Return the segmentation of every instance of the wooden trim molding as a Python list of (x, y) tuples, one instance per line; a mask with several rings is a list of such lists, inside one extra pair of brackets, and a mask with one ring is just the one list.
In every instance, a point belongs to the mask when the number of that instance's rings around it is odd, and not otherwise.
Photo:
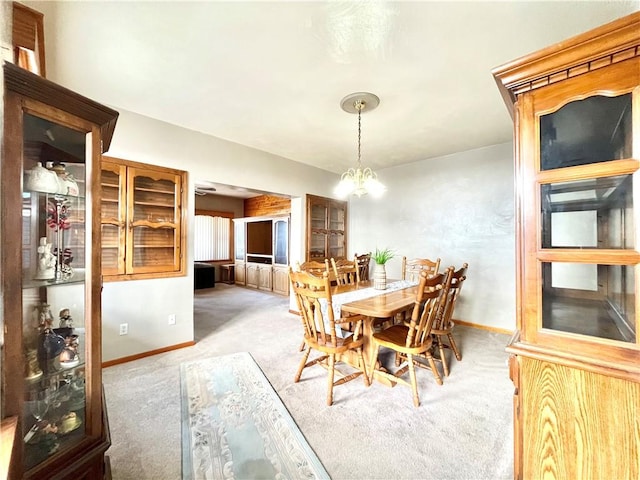
[(114, 110), (58, 85), (44, 78), (10, 63), (4, 63), (5, 89), (46, 104), (93, 123), (99, 125), (101, 129), (103, 146), (102, 151), (108, 151), (119, 113)]
[(106, 368), (136, 360), (147, 357), (159, 354), (188, 347), (195, 346), (196, 342), (194, 341), (186, 342), (165, 347), (137, 354), (108, 361), (102, 363), (102, 368)]
[(599, 69), (609, 65), (640, 56), (640, 11), (629, 15), (536, 52), (519, 58), (492, 70), (493, 75), (509, 111), (514, 118), (514, 103), (518, 94)]

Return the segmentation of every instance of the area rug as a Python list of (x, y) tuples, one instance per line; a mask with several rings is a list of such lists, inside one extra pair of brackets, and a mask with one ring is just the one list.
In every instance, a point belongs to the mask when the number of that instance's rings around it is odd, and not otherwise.
[(182, 479), (326, 479), (330, 477), (298, 428), (289, 413), (255, 361), (247, 351), (234, 354), (210, 358), (181, 364), (182, 440)]

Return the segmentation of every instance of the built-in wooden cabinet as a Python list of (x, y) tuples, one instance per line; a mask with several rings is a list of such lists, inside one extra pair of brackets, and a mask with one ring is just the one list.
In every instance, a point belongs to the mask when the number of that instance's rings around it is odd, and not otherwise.
[(306, 261), (321, 261), (332, 258), (345, 258), (347, 249), (347, 202), (313, 195), (307, 195), (307, 238)]
[[(284, 217), (250, 217), (233, 219), (234, 223), (234, 233), (235, 283), (237, 284), (285, 295), (289, 294), (288, 266), (289, 262), (289, 216)], [(283, 281), (283, 272), (286, 272), (286, 282)]]
[(515, 477), (526, 479), (600, 478), (637, 479), (640, 475), (640, 334), (638, 329), (640, 270), (640, 216), (633, 200), (640, 197), (640, 12), (494, 69), (494, 75), (515, 121), (517, 261), (517, 331), (509, 345), (511, 378), (514, 383)]
[(187, 174), (182, 171), (106, 157), (102, 161), (102, 266), (105, 279), (109, 280), (184, 275), (184, 187)]
[[(1, 397), (3, 462), (11, 458), (10, 466), (1, 465), (11, 479), (101, 479), (108, 475), (104, 457), (110, 443), (102, 390), (101, 363), (100, 169), (102, 149), (109, 147), (118, 113), (11, 64), (4, 64), (4, 132), (1, 171), (2, 184), (0, 205), (2, 221), (0, 232), (1, 266), (0, 270), (2, 313), (4, 328), (1, 353), (2, 381)], [(7, 425), (15, 427), (13, 444), (4, 431)]]

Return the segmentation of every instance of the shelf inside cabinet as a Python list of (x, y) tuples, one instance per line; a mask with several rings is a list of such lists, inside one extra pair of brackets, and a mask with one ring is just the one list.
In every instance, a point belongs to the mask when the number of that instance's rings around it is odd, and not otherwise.
[(27, 289), (41, 287), (47, 287), (59, 285), (66, 285), (81, 284), (85, 282), (85, 273), (84, 269), (78, 269), (73, 271), (73, 274), (69, 278), (65, 279), (61, 279), (41, 280), (30, 278), (23, 276), (23, 283), (22, 288)]

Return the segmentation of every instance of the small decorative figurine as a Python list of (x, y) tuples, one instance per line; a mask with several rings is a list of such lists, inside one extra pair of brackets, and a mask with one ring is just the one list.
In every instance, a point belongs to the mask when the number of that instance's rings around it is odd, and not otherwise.
[(52, 244), (47, 242), (47, 237), (41, 237), (39, 245), (37, 249), (38, 255), (38, 261), (35, 279), (42, 280), (50, 280), (55, 278), (56, 262), (56, 258), (52, 251)]
[(44, 333), (46, 331), (51, 329), (53, 325), (53, 317), (51, 312), (50, 305), (42, 303), (35, 307), (38, 312), (38, 320), (39, 324), (38, 329), (40, 333)]
[(34, 349), (28, 349), (25, 353), (25, 376), (28, 381), (34, 381), (40, 378), (43, 374), (43, 373), (38, 364), (37, 355), (37, 351)]
[(73, 320), (70, 314), (69, 308), (65, 308), (59, 311), (59, 328), (73, 328)]

